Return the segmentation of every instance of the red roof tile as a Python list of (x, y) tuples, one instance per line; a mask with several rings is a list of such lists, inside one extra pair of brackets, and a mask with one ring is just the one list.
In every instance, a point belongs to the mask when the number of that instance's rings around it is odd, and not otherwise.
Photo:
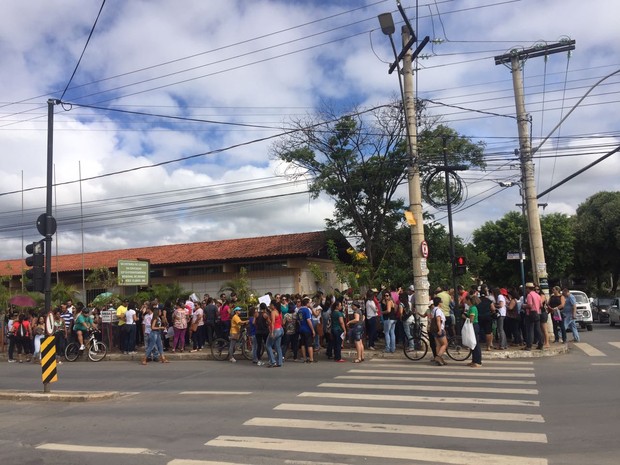
[[(148, 247), (129, 249), (84, 253), (84, 268), (88, 270), (100, 267), (116, 268), (119, 259), (149, 259), (152, 265), (159, 265), (207, 262), (218, 262), (238, 260), (262, 259), (272, 257), (315, 256), (326, 246), (327, 240), (324, 232), (311, 232), (305, 233), (205, 242)], [(82, 253), (52, 257), (52, 273), (82, 270)], [(23, 259), (0, 261), (0, 276), (19, 275), (25, 266)]]

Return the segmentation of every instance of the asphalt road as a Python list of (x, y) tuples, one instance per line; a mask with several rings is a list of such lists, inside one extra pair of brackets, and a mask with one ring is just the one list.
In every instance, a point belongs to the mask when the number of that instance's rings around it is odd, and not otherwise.
[[(124, 394), (115, 400), (82, 403), (66, 402), (0, 401), (0, 456), (5, 464), (122, 464), (143, 465), (284, 464), (363, 464), (401, 465), (413, 463), (597, 465), (620, 464), (618, 436), (620, 369), (620, 329), (596, 324), (594, 332), (582, 332), (582, 343), (571, 346), (570, 354), (533, 359), (489, 361), (477, 370), (452, 361), (447, 367), (434, 367), (426, 362), (372, 360), (359, 364), (322, 361), (315, 364), (285, 363), (284, 367), (268, 369), (243, 362), (188, 361), (142, 366), (134, 362), (64, 363), (51, 390), (120, 391)], [(42, 390), (38, 365), (0, 364), (0, 389)]]

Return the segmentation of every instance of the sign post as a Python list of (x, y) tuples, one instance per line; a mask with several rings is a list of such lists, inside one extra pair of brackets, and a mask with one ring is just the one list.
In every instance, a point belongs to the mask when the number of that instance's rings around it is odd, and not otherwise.
[(50, 311), (47, 315), (45, 322), (46, 337), (41, 341), (41, 357), (42, 379), (44, 387), (44, 393), (50, 393), (50, 388), (49, 383), (58, 381), (56, 358), (56, 339), (54, 333), (54, 314)]

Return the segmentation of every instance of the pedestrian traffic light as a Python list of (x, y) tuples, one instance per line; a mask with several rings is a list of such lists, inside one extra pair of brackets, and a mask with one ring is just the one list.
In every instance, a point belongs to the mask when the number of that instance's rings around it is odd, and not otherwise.
[(457, 275), (462, 275), (466, 273), (467, 271), (467, 264), (466, 257), (464, 256), (457, 256), (455, 259), (454, 267), (456, 276)]
[(25, 249), (30, 256), (25, 259), (26, 266), (32, 267), (30, 269), (26, 270), (25, 275), (28, 280), (26, 284), (26, 290), (33, 292), (44, 292), (45, 288), (45, 273), (44, 264), (45, 260), (44, 255), (44, 241), (39, 241), (27, 245)]

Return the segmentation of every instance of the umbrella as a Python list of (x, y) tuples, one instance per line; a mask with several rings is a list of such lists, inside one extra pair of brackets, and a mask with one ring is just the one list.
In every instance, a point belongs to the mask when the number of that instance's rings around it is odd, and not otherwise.
[(105, 303), (109, 298), (113, 296), (113, 292), (103, 292), (95, 297), (93, 300), (93, 304), (95, 305), (99, 305)]
[(15, 295), (9, 299), (9, 304), (10, 304), (21, 307), (35, 307), (37, 304), (35, 300), (31, 297), (27, 295)]

